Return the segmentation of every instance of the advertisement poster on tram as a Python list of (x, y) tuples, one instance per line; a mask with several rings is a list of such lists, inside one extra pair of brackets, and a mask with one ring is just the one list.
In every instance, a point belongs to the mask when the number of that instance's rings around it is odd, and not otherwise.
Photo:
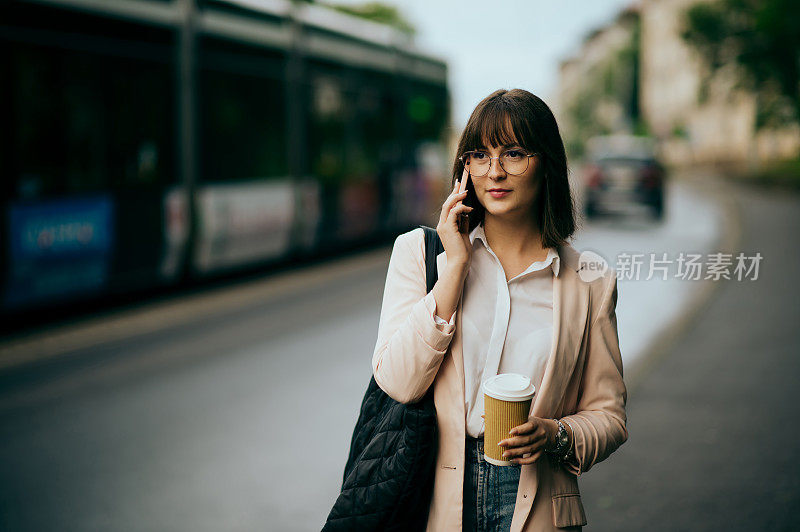
[(106, 285), (113, 247), (113, 204), (110, 198), (103, 196), (89, 198), (56, 200), (36, 202), (16, 202), (9, 208), (9, 271), (3, 303), (4, 307), (18, 307), (42, 301), (66, 298), (73, 294), (83, 294), (100, 290)]

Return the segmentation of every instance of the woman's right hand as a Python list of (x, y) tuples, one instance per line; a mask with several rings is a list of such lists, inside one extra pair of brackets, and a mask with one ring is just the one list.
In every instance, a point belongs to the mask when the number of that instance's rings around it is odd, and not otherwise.
[(446, 253), (448, 264), (459, 264), (467, 268), (471, 260), (472, 250), (468, 233), (461, 233), (458, 229), (458, 214), (466, 214), (474, 209), (461, 203), (467, 196), (467, 190), (459, 194), (458, 190), (461, 182), (469, 177), (467, 169), (465, 167), (461, 180), (456, 182), (451, 193), (444, 202), (436, 229)]

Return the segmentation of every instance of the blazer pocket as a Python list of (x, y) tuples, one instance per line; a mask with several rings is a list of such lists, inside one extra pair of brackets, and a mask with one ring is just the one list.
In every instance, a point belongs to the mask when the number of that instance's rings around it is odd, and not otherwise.
[(554, 525), (559, 528), (574, 526), (583, 526), (587, 524), (585, 513), (579, 493), (566, 493), (552, 496), (553, 514)]

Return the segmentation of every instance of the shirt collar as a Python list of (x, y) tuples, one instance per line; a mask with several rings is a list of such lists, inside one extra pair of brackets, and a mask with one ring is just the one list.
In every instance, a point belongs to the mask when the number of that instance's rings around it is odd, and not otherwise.
[[(546, 257), (542, 262), (549, 264), (555, 276), (558, 276), (560, 269), (560, 257), (557, 250), (554, 247), (548, 248), (548, 252)], [(469, 236), (471, 244), (474, 244), (476, 238), (481, 240), (485, 247), (489, 248), (485, 235), (483, 222), (481, 222), (472, 230)]]

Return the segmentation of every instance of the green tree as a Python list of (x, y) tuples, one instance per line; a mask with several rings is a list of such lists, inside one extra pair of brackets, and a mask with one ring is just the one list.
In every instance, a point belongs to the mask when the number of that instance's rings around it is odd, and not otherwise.
[(757, 101), (757, 126), (778, 125), (800, 120), (800, 3), (796, 0), (720, 0), (710, 3), (703, 2), (691, 6), (685, 13), (683, 39), (700, 53), (712, 73), (729, 64), (738, 64), (739, 86), (753, 92)]
[(349, 5), (329, 3), (323, 4), (341, 12), (356, 16), (393, 27), (408, 35), (413, 36), (416, 32), (415, 28), (410, 24), (396, 7), (378, 2), (369, 2), (359, 5)]

